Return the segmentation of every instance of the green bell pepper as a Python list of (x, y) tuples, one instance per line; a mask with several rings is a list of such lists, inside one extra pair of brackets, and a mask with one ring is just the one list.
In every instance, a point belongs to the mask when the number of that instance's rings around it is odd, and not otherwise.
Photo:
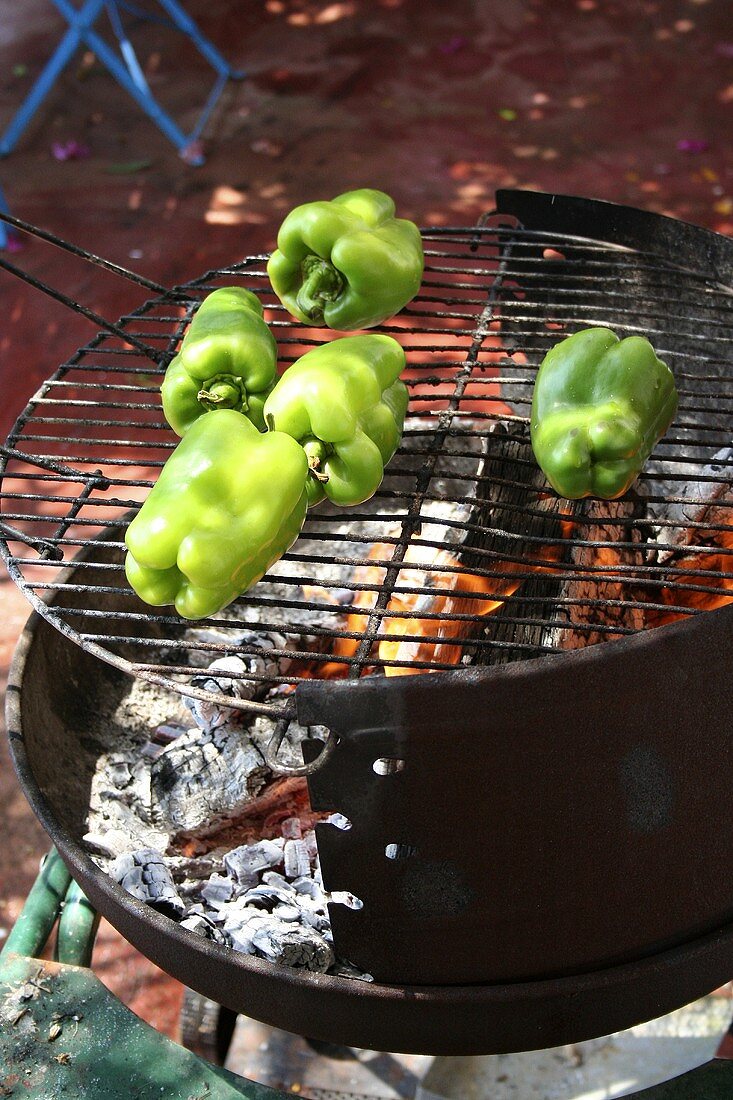
[(168, 459), (155, 485), (127, 529), (125, 570), (129, 582), (143, 601), (154, 606), (174, 603), (179, 615), (192, 620), (215, 614), (248, 589), (288, 550), (300, 533), (307, 509), (306, 481), (309, 467), (303, 450), (290, 436), (277, 432), (260, 433), (251, 422), (234, 410), (214, 410), (196, 421)]
[(265, 419), (269, 429), (287, 433), (302, 445), (307, 455), (311, 475), (308, 480), (309, 505), (316, 504), (325, 497), (342, 506), (357, 505), (372, 496), (383, 479), (384, 467), (399, 446), (408, 400), (407, 386), (398, 378), (405, 365), (405, 355), (401, 345), (383, 333), (342, 338), (314, 348), (297, 361), (283, 374), (265, 403)]
[(278, 233), (277, 246), (266, 267), (274, 292), (292, 315), (305, 323), (345, 331), (372, 327), (391, 317), (416, 295), (421, 284), (424, 262), (421, 238), (417, 226), (408, 220), (395, 218), (395, 204), (389, 196), (378, 190), (362, 189), (342, 194), (330, 201), (317, 201), (298, 206), (287, 215)]
[(265, 399), (275, 380), (277, 367), (277, 344), (263, 317), (263, 308), (258, 298), (250, 291), (236, 286), (217, 289), (207, 296), (199, 307), (184, 337), (179, 352), (169, 365), (161, 389), (164, 413), (170, 425), (182, 437), (202, 414), (213, 409), (234, 409), (246, 415), (260, 430), (264, 429), (262, 411)]
[(635, 480), (659, 439), (665, 434), (677, 410), (677, 394), (671, 370), (657, 357), (648, 339), (634, 335), (621, 340), (607, 328), (590, 328), (578, 332), (554, 346), (543, 360), (536, 379), (531, 414), (531, 438), (534, 455), (553, 488), (562, 496), (573, 500), (591, 495), (609, 500), (623, 495)]

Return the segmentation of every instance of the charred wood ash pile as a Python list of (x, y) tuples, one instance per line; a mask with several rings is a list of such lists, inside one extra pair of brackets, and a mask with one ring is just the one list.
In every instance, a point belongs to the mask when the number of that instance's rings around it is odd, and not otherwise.
[[(184, 927), (222, 945), (283, 965), (370, 979), (334, 955), (327, 902), (359, 907), (358, 899), (346, 893), (329, 894), (323, 887), (313, 826), (318, 819), (344, 829), (350, 822), (336, 813), (326, 817), (310, 812), (304, 780), (275, 778), (265, 764), (263, 751), (274, 730), (273, 720), (185, 698), (176, 710), (176, 700), (163, 690), (135, 681), (115, 713), (115, 726), (129, 729), (128, 741), (99, 756), (92, 784), (87, 832), (83, 840), (96, 863), (134, 897), (171, 917)], [(222, 694), (240, 691), (245, 680), (233, 681), (226, 673), (244, 672), (242, 657), (229, 656), (214, 661), (201, 680)], [(292, 722), (287, 734), (287, 754), (292, 760), (306, 731)], [(176, 711), (145, 734), (140, 721), (146, 715), (153, 719), (172, 708)]]

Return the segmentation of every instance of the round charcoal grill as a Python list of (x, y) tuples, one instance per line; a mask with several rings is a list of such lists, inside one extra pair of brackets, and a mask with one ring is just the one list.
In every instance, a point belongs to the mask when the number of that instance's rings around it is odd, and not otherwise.
[[(291, 552), (227, 612), (192, 626), (164, 609), (148, 609), (129, 592), (122, 568), (124, 527), (176, 442), (160, 411), (159, 381), (199, 300), (216, 286), (240, 282), (261, 296), (286, 366), (325, 335), (293, 323), (273, 299), (260, 255), (157, 296), (76, 352), (32, 398), (3, 450), (3, 552), (10, 572), (39, 613), (21, 646), (9, 698), (14, 750), (22, 784), (39, 816), (96, 906), (159, 965), (223, 1004), (296, 1031), (307, 1017), (313, 1036), (381, 1049), (465, 1053), (528, 1049), (603, 1034), (684, 1004), (729, 978), (733, 967), (733, 824), (726, 812), (729, 784), (728, 695), (733, 670), (731, 588), (733, 472), (733, 243), (701, 229), (623, 207), (567, 197), (505, 191), (478, 227), (426, 230), (426, 275), (420, 296), (382, 330), (397, 336), (407, 352), (411, 403), (402, 445), (373, 501), (345, 513), (315, 509)], [(83, 721), (97, 691), (119, 690), (120, 669), (187, 695), (267, 717), (274, 723), (273, 760), (289, 720), (324, 729), (304, 745), (313, 807), (345, 814), (352, 828), (316, 827), (325, 885), (357, 895), (364, 907), (330, 906), (337, 952), (377, 978), (373, 984), (283, 971), (202, 941), (134, 901), (99, 872), (79, 843), (82, 811), (64, 805), (57, 761), (83, 756)], [(591, 324), (647, 335), (674, 372), (681, 398), (678, 416), (630, 494), (618, 502), (562, 502), (549, 490), (532, 460), (527, 425), (533, 375), (545, 352), (561, 337)], [(232, 652), (251, 661), (234, 698), (201, 675), (207, 661)]]

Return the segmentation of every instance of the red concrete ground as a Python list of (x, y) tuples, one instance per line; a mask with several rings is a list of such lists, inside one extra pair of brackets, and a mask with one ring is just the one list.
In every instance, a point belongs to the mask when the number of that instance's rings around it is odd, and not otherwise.
[[(186, 7), (233, 64), (248, 71), (245, 81), (229, 84), (206, 132), (207, 163), (190, 169), (92, 56), (80, 54), (58, 83), (16, 151), (0, 165), (0, 182), (15, 214), (164, 283), (177, 282), (272, 245), (281, 216), (294, 204), (367, 184), (392, 193), (402, 214), (424, 223), (469, 224), (492, 204), (496, 187), (516, 186), (588, 195), (643, 206), (733, 234), (733, 156), (730, 139), (733, 104), (733, 30), (729, 0), (271, 0), (187, 0)], [(0, 438), (40, 382), (92, 333), (87, 322), (0, 271)], [(0, 0), (0, 126), (7, 124), (62, 31), (62, 21), (48, 0)], [(0, 923), (7, 930), (18, 912), (47, 843), (16, 786), (3, 745), (0, 776)], [(154, 90), (185, 126), (192, 125), (212, 78), (199, 56), (164, 27), (132, 22), (132, 34)], [(133, 952), (111, 929), (103, 928), (96, 962), (102, 975), (134, 1008), (161, 1029), (173, 1034), (181, 989)], [(112, 319), (142, 301), (141, 291), (33, 240), (8, 259)], [(0, 578), (0, 668), (4, 671), (27, 608), (9, 581)], [(57, 161), (51, 145), (73, 139), (89, 148), (85, 159)]]

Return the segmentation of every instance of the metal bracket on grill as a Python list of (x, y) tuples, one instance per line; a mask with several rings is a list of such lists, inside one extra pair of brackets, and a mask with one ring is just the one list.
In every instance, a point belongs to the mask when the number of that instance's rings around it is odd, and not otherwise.
[(316, 758), (308, 761), (303, 765), (285, 765), (277, 760), (277, 756), (286, 735), (292, 719), (287, 717), (279, 720), (275, 727), (275, 731), (263, 754), (266, 763), (272, 772), (277, 775), (292, 777), (313, 775), (325, 764), (332, 754), (336, 746), (338, 739), (334, 731), (329, 731), (326, 741), (310, 742), (322, 745), (322, 749)]

